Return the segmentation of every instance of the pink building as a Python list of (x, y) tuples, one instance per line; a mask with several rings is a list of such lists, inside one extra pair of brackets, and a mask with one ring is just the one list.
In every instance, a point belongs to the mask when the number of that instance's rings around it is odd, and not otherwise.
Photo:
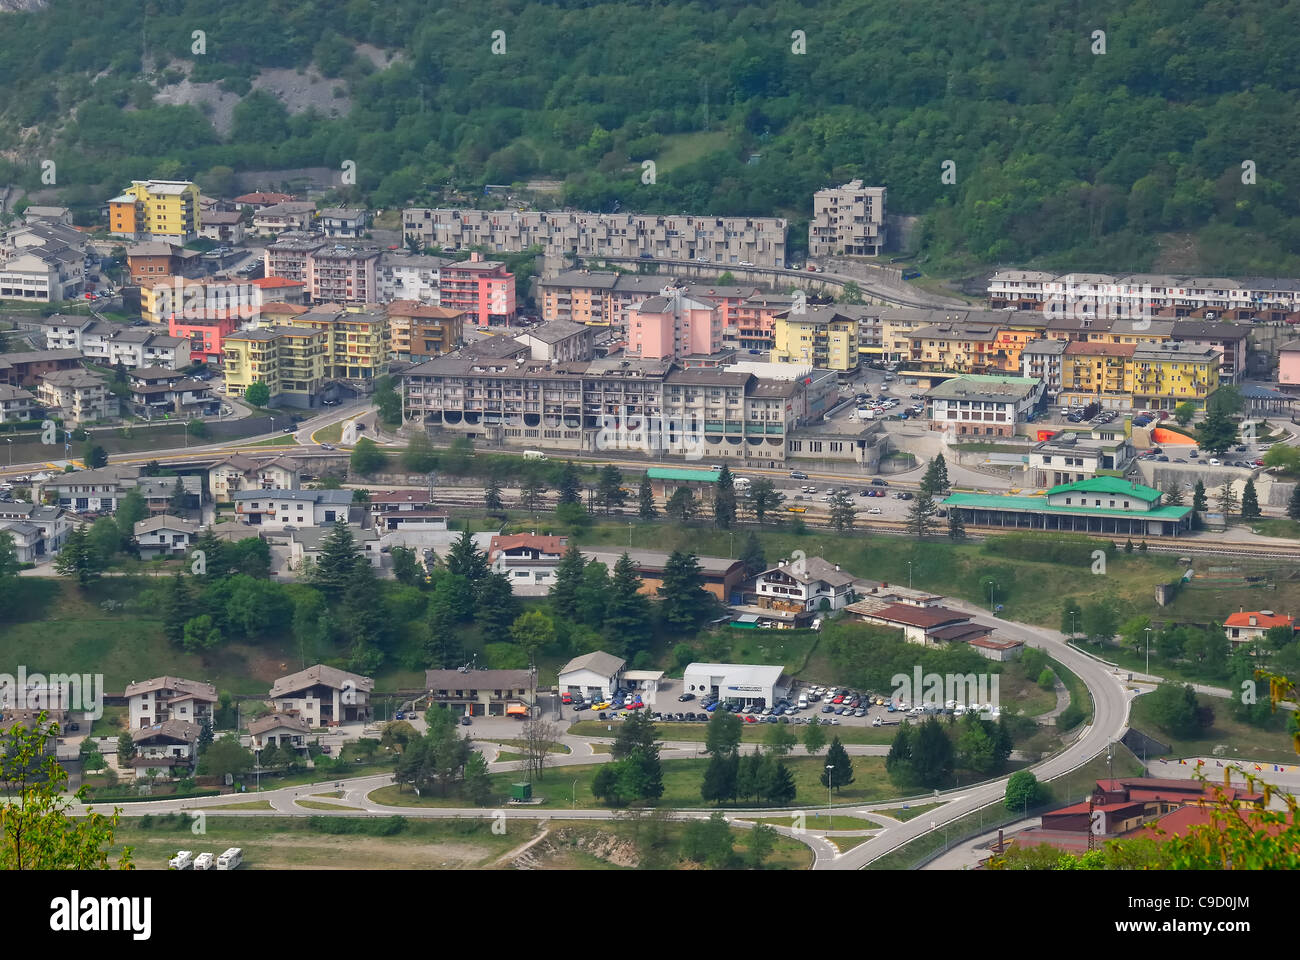
[(1279, 362), (1278, 383), (1283, 386), (1300, 387), (1300, 340), (1294, 340), (1286, 343), (1279, 349)]
[(509, 323), (516, 311), (515, 278), (501, 261), (484, 261), (480, 253), (472, 253), (470, 260), (442, 266), (440, 282), (440, 306), (462, 311), (476, 319), (480, 327)]
[(719, 307), (713, 303), (687, 296), (677, 295), (652, 297), (633, 307), (629, 313), (627, 355), (647, 359), (675, 359), (687, 356), (707, 356), (718, 352), (722, 346), (722, 326)]

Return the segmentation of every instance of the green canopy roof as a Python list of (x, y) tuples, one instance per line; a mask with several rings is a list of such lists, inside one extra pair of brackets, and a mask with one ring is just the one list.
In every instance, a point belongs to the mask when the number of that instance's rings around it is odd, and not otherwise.
[(1047, 491), (1048, 496), (1072, 492), (1123, 495), (1150, 502), (1158, 501), (1163, 494), (1159, 490), (1139, 484), (1132, 483), (1117, 477), (1098, 476), (1084, 480), (1055, 486)]

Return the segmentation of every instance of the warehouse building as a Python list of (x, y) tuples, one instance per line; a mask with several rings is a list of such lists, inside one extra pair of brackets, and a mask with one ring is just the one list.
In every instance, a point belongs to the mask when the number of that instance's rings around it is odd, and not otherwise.
[(683, 679), (683, 692), (699, 695), (713, 694), (723, 701), (736, 700), (748, 705), (769, 706), (789, 696), (792, 680), (783, 674), (782, 666), (707, 663), (692, 663), (685, 668)]

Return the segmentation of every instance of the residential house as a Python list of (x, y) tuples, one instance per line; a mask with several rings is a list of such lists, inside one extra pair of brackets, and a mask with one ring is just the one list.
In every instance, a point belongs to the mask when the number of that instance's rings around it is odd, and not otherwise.
[(36, 387), (44, 375), (53, 372), (75, 370), (82, 370), (82, 358), (80, 351), (73, 349), (52, 349), (48, 350), (0, 354), (0, 384), (32, 388)]
[(515, 535), (493, 535), (487, 554), (487, 561), (492, 570), (508, 577), (513, 585), (553, 585), (558, 566), (568, 546), (568, 538), (560, 536), (539, 536), (535, 534), (519, 534)]
[(1224, 622), (1225, 633), (1234, 648), (1264, 639), (1269, 630), (1276, 627), (1285, 627), (1295, 631), (1295, 618), (1291, 615), (1279, 615), (1270, 610), (1245, 611), (1243, 606), (1239, 611), (1228, 616)]
[(85, 290), (85, 256), (83, 252), (65, 245), (27, 248), (19, 251), (0, 264), (0, 298), (35, 302), (56, 303), (79, 299)]
[(28, 391), (18, 387), (0, 383), (0, 423), (11, 423), (31, 420), (38, 405), (36, 396)]
[(431, 698), (431, 705), (447, 707), (458, 714), (472, 716), (513, 716), (526, 718), (535, 699), (536, 677), (528, 670), (488, 670), (464, 669), (460, 670), (426, 670), (425, 675), (425, 686)]
[(134, 681), (126, 687), (124, 693), (127, 703), (130, 730), (138, 730), (171, 720), (179, 720), (200, 726), (213, 720), (213, 712), (218, 702), (216, 687), (209, 683), (168, 676), (162, 676), (143, 681)]
[(275, 205), (297, 201), (297, 197), (289, 194), (269, 192), (254, 192), (235, 197), (231, 203), (240, 209), (247, 207), (256, 212)]
[[(319, 561), (323, 542), (333, 533), (332, 527), (318, 526), (298, 528), (289, 531), (289, 549), (288, 570), (300, 572)], [(376, 569), (382, 568), (382, 558), (380, 534), (376, 529), (351, 527), (350, 529), (357, 551)]]
[(179, 768), (186, 770), (192, 767), (197, 759), (197, 744), (201, 729), (197, 724), (179, 719), (170, 719), (130, 732), (136, 754), (132, 764), (140, 777), (140, 771), (155, 768), (175, 770)]
[(208, 469), (208, 488), (212, 499), (217, 502), (230, 502), (232, 493), (243, 490), (277, 490), (298, 488), (302, 474), (301, 463), (281, 455), (268, 460), (258, 460), (243, 454), (236, 453), (218, 462)]
[(558, 689), (581, 699), (608, 700), (614, 696), (614, 692), (621, 687), (627, 664), (626, 660), (601, 651), (580, 655), (570, 661), (558, 672)]
[(824, 600), (829, 611), (839, 610), (854, 600), (854, 577), (821, 557), (810, 557), (789, 562), (785, 561), (757, 575), (755, 583), (757, 605), (762, 608), (792, 613), (814, 613), (821, 610)]
[(41, 403), (50, 412), (68, 424), (77, 425), (114, 418), (119, 414), (118, 400), (108, 389), (106, 377), (84, 369), (60, 371), (46, 374), (42, 377), (38, 391)]
[(165, 514), (162, 514), (134, 523), (134, 535), (139, 547), (142, 559), (151, 559), (158, 556), (169, 556), (186, 553), (197, 538), (199, 528), (197, 522)]
[(242, 210), (230, 211), (204, 211), (200, 237), (215, 240), (221, 243), (236, 245), (243, 243), (246, 237), (246, 227)]
[(941, 606), (918, 606), (908, 603), (889, 602), (887, 598), (866, 596), (849, 604), (844, 608), (848, 614), (862, 621), (900, 629), (908, 642), (929, 646), (939, 646), (987, 638), (993, 629), (973, 623), (970, 615)]
[(127, 267), (131, 284), (140, 285), (163, 278), (186, 275), (200, 265), (200, 252), (162, 241), (150, 241), (127, 247)]
[(369, 227), (369, 214), (365, 209), (353, 208), (329, 208), (319, 211), (317, 225), (328, 238), (360, 239)]
[(445, 511), (434, 508), (427, 492), (405, 490), (372, 492), (369, 501), (372, 525), (375, 530), (387, 533), (399, 530), (430, 530), (443, 531), (447, 530), (448, 516)]
[(37, 562), (58, 552), (72, 529), (72, 525), (64, 510), (59, 507), (34, 503), (0, 502), (0, 529), (7, 529), (14, 536), (19, 562)]
[(165, 367), (146, 367), (133, 370), (129, 377), (130, 392), (127, 402), (132, 414), (147, 420), (169, 416), (190, 420), (197, 417), (216, 414), (220, 408), (220, 399), (214, 395), (208, 381), (192, 378)]
[(251, 748), (256, 752), (273, 747), (277, 748), (290, 747), (301, 750), (307, 749), (309, 736), (312, 728), (311, 724), (299, 716), (275, 712), (249, 722), (248, 728), (251, 739)]
[(312, 727), (335, 726), (342, 722), (360, 722), (371, 720), (370, 693), (375, 685), (373, 679), (321, 664), (316, 665), (279, 679), (272, 685), (269, 696), (276, 711), (300, 717)]
[(271, 529), (283, 529), (287, 526), (299, 527), (328, 525), (340, 520), (348, 521), (353, 494), (352, 490), (330, 490), (273, 489), (269, 490), (243, 490), (232, 493), (229, 499), (235, 503), (236, 514), (241, 523), (261, 526)]
[(462, 344), (465, 313), (445, 307), (422, 304), (412, 300), (397, 300), (386, 305), (393, 357), (397, 359), (418, 361), (452, 352)]
[[(627, 553), (642, 580), (641, 593), (657, 598), (657, 590), (663, 583), (662, 577), (671, 554), (656, 551), (642, 550), (617, 551), (611, 550), (595, 550), (583, 548), (582, 553), (585, 561), (603, 563), (611, 572), (623, 554)], [(701, 569), (702, 587), (720, 602), (727, 603), (739, 590), (745, 579), (744, 565), (737, 559), (697, 556), (697, 561)]]
[(254, 211), (252, 224), (254, 231), (260, 234), (276, 236), (291, 231), (307, 231), (312, 227), (316, 214), (315, 202), (309, 201), (287, 201), (281, 203), (264, 207)]

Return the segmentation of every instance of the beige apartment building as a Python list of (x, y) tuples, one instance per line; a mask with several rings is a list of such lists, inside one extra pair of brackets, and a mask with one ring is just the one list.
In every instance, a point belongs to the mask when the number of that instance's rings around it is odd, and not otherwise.
[(65, 421), (74, 425), (117, 417), (119, 410), (118, 400), (108, 389), (106, 378), (83, 368), (46, 373), (41, 379), (38, 389), (39, 400), (49, 411), (54, 412)]
[(541, 246), (546, 255), (559, 256), (668, 259), (735, 266), (786, 267), (787, 220), (779, 218), (610, 214), (553, 211), (531, 212), (454, 209), (407, 208), (403, 213), (404, 234), (426, 247), (437, 246), (446, 251), (482, 246), (490, 252), (518, 252), (534, 245)]
[(811, 256), (856, 255), (876, 256), (883, 250), (886, 240), (885, 210), (887, 189), (883, 187), (865, 187), (862, 180), (856, 179), (839, 187), (823, 189), (814, 194), (813, 217), (809, 225), (809, 252)]
[(258, 381), (264, 382), (270, 390), (271, 404), (310, 407), (324, 386), (329, 352), (329, 336), (326, 331), (309, 327), (276, 326), (236, 332), (226, 337), (223, 343), (223, 356), (227, 393), (242, 397), (249, 386)]

